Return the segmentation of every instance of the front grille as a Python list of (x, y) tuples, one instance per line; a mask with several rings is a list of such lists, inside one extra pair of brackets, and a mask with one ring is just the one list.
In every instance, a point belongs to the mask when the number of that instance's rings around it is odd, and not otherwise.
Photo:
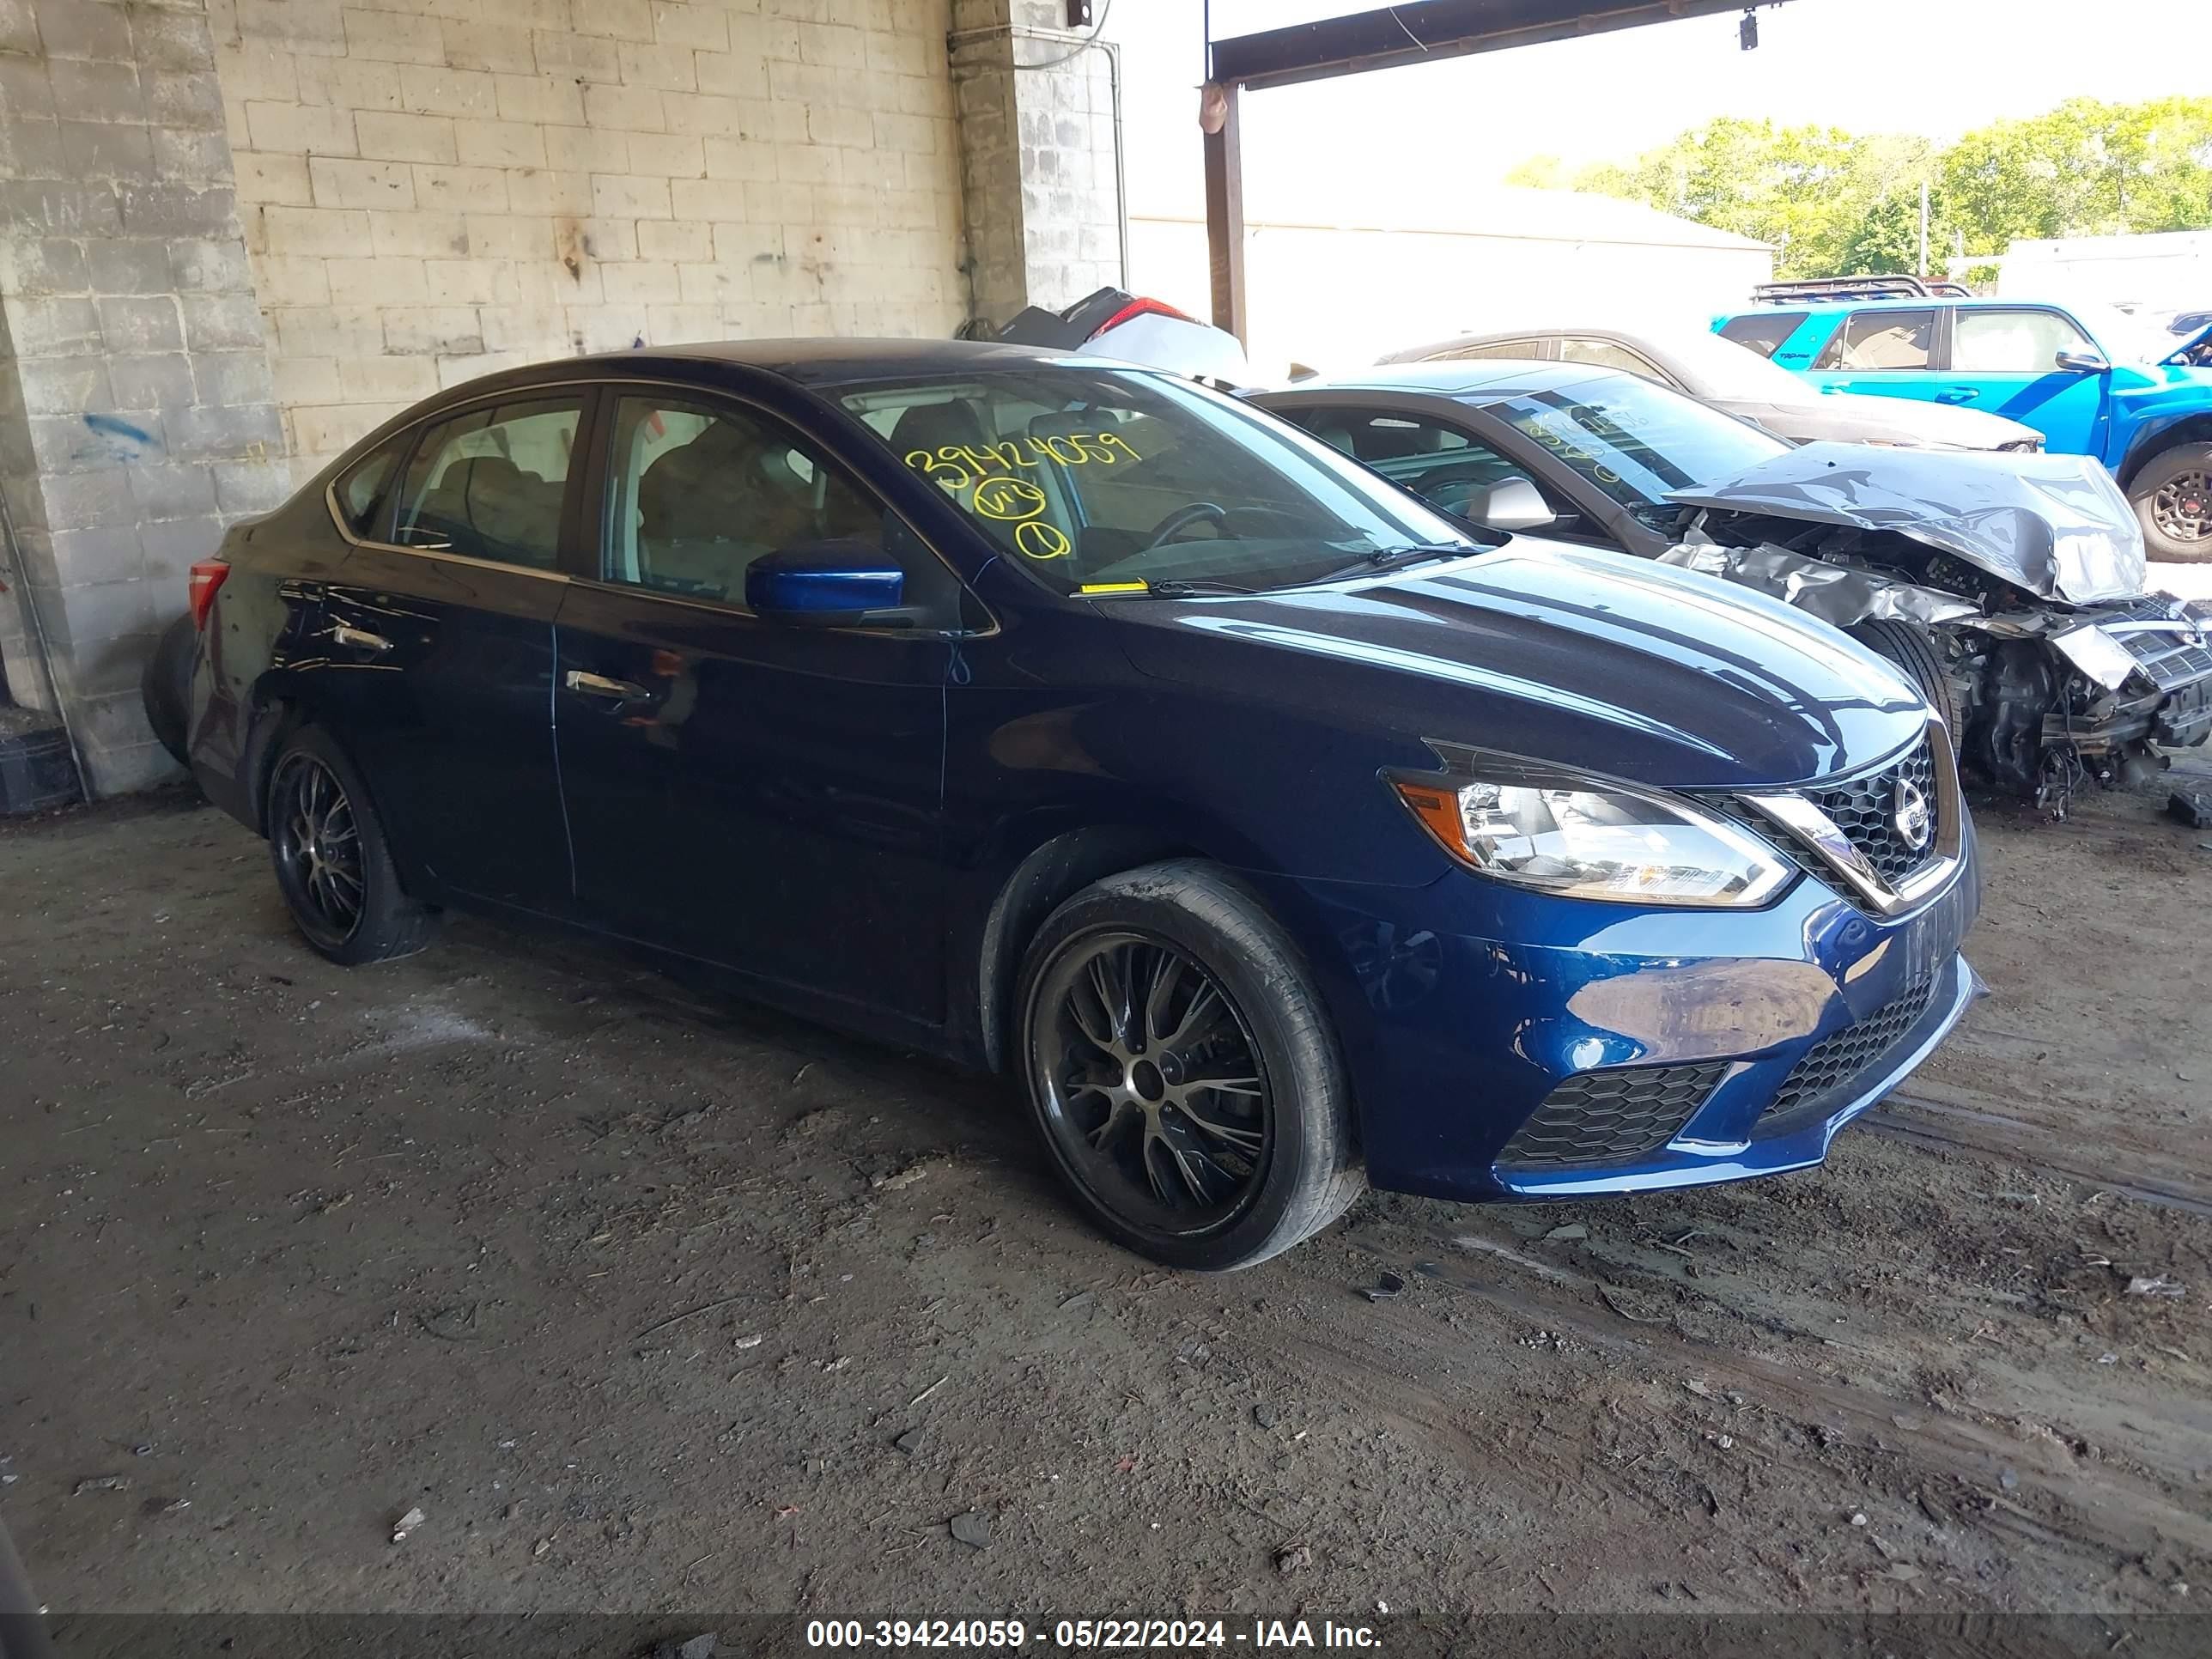
[(1499, 1164), (1530, 1168), (1606, 1164), (1626, 1161), (1664, 1146), (1703, 1103), (1729, 1069), (1727, 1061), (1697, 1065), (1623, 1068), (1575, 1073), (1559, 1085), (1510, 1139), (1498, 1156)]
[[(2146, 675), (2161, 690), (2169, 693), (2212, 676), (2212, 645), (2207, 645), (2202, 634), (2194, 636), (2166, 629), (2130, 630), (2121, 628), (2113, 632)], [(2172, 619), (2171, 602), (2152, 599), (2129, 609), (2125, 621), (2161, 622)]]
[(1927, 1013), (1937, 984), (1933, 976), (1915, 981), (1905, 992), (1865, 1018), (1818, 1041), (1793, 1066), (1775, 1097), (1761, 1115), (1762, 1124), (1792, 1115), (1799, 1109), (1844, 1092), (1863, 1073), (1886, 1057)]
[(1938, 836), (1931, 834), (1925, 846), (1916, 849), (1905, 841), (1896, 824), (1899, 793), (1904, 782), (1913, 784), (1931, 814), (1938, 811), (1934, 755), (1925, 738), (1904, 760), (1887, 769), (1824, 787), (1802, 791), (1805, 798), (1820, 809), (1893, 890), (1936, 858)]

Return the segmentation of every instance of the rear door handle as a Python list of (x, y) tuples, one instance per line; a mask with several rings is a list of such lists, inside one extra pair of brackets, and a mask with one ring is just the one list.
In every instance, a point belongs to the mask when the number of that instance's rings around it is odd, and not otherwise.
[(563, 683), (567, 689), (579, 694), (617, 702), (648, 701), (653, 693), (634, 683), (578, 671), (569, 671), (565, 674)]
[(1938, 392), (1935, 400), (1944, 404), (1963, 404), (1976, 400), (1980, 394), (1978, 389), (1968, 387), (1951, 387)]
[(330, 629), (330, 636), (335, 644), (368, 651), (380, 654), (394, 648), (392, 641), (374, 633), (338, 622)]

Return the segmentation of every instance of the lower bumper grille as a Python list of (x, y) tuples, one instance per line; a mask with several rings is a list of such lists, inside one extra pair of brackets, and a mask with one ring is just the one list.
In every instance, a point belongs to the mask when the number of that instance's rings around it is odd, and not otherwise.
[(1729, 1071), (1728, 1061), (1686, 1066), (1632, 1067), (1577, 1073), (1559, 1084), (1516, 1133), (1498, 1155), (1498, 1164), (1522, 1168), (1553, 1168), (1620, 1164), (1655, 1151), (1672, 1139)]
[(1801, 1115), (1810, 1116), (1833, 1099), (1847, 1095), (1852, 1085), (1895, 1049), (1927, 1014), (1938, 985), (1936, 976), (1914, 981), (1904, 994), (1881, 1006), (1868, 1018), (1820, 1040), (1793, 1066), (1775, 1098), (1760, 1116), (1759, 1128), (1771, 1128), (1781, 1120)]

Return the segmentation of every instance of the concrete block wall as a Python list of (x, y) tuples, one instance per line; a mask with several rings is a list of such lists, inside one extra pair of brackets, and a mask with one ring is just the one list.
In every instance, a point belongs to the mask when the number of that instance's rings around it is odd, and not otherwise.
[(964, 317), (959, 145), (945, 62), (946, 0), (210, 0), (222, 117), (235, 162), (241, 222), (263, 311), (294, 472), (302, 478), (394, 411), (429, 392), (507, 364), (642, 343), (797, 334), (949, 335)]
[(1064, 29), (1065, 8), (1055, 0), (954, 0), (950, 41), (952, 85), (961, 138), (964, 217), (974, 315), (1001, 324), (1028, 303), (1060, 309), (1103, 286), (1124, 284), (1120, 230), (1121, 185), (1116, 162), (1112, 48)]
[[(234, 190), (211, 45), (201, 0), (0, 0), (0, 482), (14, 534), (9, 595), (0, 599), (0, 647), (13, 698), (35, 708), (64, 700), (94, 789), (107, 793), (137, 787), (174, 770), (143, 722), (137, 679), (155, 633), (184, 608), (187, 566), (215, 548), (226, 522), (282, 499), (283, 443)], [(52, 689), (28, 637), (32, 604), (54, 650)]]

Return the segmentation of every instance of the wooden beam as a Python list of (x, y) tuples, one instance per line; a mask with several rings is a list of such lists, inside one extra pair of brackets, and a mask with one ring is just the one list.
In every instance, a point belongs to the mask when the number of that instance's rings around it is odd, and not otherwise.
[(1237, 85), (1231, 81), (1221, 88), (1226, 98), (1224, 118), (1218, 131), (1204, 136), (1204, 168), (1211, 286), (1212, 321), (1244, 342), (1247, 328), (1244, 221)]

